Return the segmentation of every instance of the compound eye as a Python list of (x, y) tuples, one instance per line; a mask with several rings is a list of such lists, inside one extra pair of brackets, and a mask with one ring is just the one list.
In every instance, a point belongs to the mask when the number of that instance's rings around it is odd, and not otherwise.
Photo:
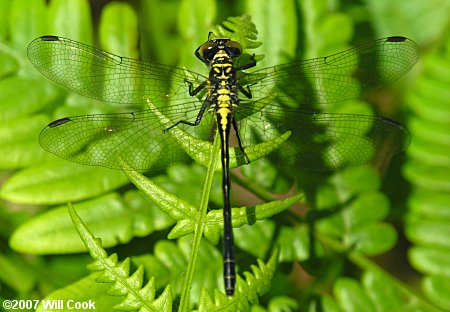
[(237, 56), (241, 55), (242, 51), (242, 47), (241, 46), (238, 42), (229, 40), (226, 44), (227, 48), (228, 46), (228, 51), (230, 51), (231, 52), (233, 57), (237, 57)]
[(205, 60), (210, 60), (214, 54), (214, 52), (217, 47), (217, 43), (209, 41), (200, 46), (197, 51), (201, 58)]

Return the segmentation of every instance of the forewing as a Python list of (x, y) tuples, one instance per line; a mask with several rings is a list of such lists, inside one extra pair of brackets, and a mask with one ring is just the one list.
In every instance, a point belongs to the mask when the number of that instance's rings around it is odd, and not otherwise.
[(250, 74), (244, 74), (240, 79), (241, 85), (249, 85), (254, 99), (259, 100), (275, 93), (282, 102), (298, 107), (302, 105), (323, 104), (341, 101), (359, 97), (362, 90), (371, 91), (389, 84), (398, 79), (410, 70), (419, 58), (419, 47), (412, 40), (402, 37), (387, 37), (330, 56), (294, 62), (258, 70)]
[(159, 107), (163, 107), (168, 103), (176, 105), (186, 101), (191, 101), (188, 90), (188, 85), (185, 81), (186, 77), (196, 86), (207, 78), (196, 73), (170, 66), (150, 63), (145, 61), (121, 57), (66, 38), (54, 36), (44, 36), (36, 39), (28, 45), (28, 57), (35, 67), (48, 78), (63, 85), (79, 94), (104, 101), (127, 104), (142, 104), (149, 100)]

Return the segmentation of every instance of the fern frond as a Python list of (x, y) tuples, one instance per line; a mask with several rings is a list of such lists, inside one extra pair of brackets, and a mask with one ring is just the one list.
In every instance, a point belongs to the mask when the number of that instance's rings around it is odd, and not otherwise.
[(74, 208), (69, 203), (69, 212), (76, 229), (89, 252), (95, 261), (89, 266), (89, 270), (101, 272), (96, 281), (100, 283), (112, 283), (111, 287), (107, 293), (113, 296), (125, 296), (125, 300), (113, 307), (117, 310), (162, 311), (172, 311), (172, 292), (169, 284), (165, 289), (163, 293), (159, 298), (155, 299), (155, 280), (153, 276), (147, 284), (143, 287), (144, 275), (143, 266), (139, 266), (130, 276), (130, 258), (127, 258), (123, 261), (119, 262), (116, 254), (109, 256), (103, 248), (100, 239), (95, 238), (77, 214)]
[(199, 311), (249, 311), (251, 304), (258, 304), (258, 297), (262, 295), (268, 291), (270, 287), (270, 281), (275, 271), (278, 260), (278, 250), (275, 250), (267, 263), (264, 263), (262, 260), (258, 259), (258, 266), (254, 265), (252, 267), (252, 273), (248, 272), (244, 272), (245, 280), (238, 275), (237, 276), (235, 293), (233, 297), (226, 297), (223, 293), (216, 289), (214, 294), (214, 298), (211, 298), (208, 292), (204, 288), (202, 290), (199, 302)]

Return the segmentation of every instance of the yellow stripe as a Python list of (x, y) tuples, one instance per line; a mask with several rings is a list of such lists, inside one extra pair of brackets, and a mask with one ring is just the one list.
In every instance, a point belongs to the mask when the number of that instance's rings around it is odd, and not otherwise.
[(222, 131), (225, 131), (227, 127), (228, 122), (227, 117), (231, 112), (227, 107), (222, 107), (217, 110), (217, 112), (220, 116), (220, 124)]

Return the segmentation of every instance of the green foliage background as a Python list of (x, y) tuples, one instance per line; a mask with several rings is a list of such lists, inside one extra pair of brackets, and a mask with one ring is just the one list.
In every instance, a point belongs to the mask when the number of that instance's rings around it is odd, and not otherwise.
[[(230, 1), (197, 0), (163, 1), (116, 1), (54, 0), (50, 1), (0, 0), (0, 243), (0, 299), (55, 299), (94, 300), (98, 311), (111, 311), (114, 306), (156, 310), (304, 311), (450, 311), (450, 306), (450, 148), (450, 70), (449, 1), (328, 0)], [(331, 110), (388, 116), (403, 122), (411, 132), (412, 142), (406, 154), (394, 159), (389, 170), (381, 175), (369, 166), (348, 169), (318, 180), (308, 176), (297, 184), (305, 189), (310, 209), (305, 215), (305, 206), (267, 218), (286, 209), (282, 203), (256, 207), (257, 223), (242, 220), (243, 227), (236, 229), (237, 257), (240, 275), (248, 279), (232, 299), (228, 299), (214, 290), (222, 287), (222, 262), (219, 241), (221, 217), (212, 210), (205, 219), (211, 224), (195, 251), (197, 262), (189, 271), (194, 227), (188, 220), (196, 220), (206, 171), (198, 165), (179, 164), (151, 177), (152, 181), (162, 188), (159, 198), (151, 182), (141, 177), (128, 177), (120, 171), (78, 165), (58, 159), (42, 150), (37, 142), (40, 130), (51, 121), (66, 116), (116, 112), (125, 108), (94, 101), (72, 93), (46, 79), (33, 68), (26, 58), (26, 47), (35, 37), (51, 34), (67, 37), (120, 55), (189, 68), (203, 73), (205, 69), (192, 53), (206, 39), (208, 32), (228, 17), (249, 14), (256, 25), (261, 46), (256, 52), (266, 56), (257, 66), (270, 66), (296, 58), (304, 59), (335, 53), (357, 44), (392, 35), (402, 35), (414, 40), (422, 47), (422, 58), (412, 72), (400, 81), (377, 93), (371, 105), (355, 101)], [(291, 185), (274, 167), (256, 164), (242, 167), (243, 174), (234, 181), (267, 201), (272, 200), (273, 193), (286, 191)], [(221, 208), (220, 179), (216, 178), (209, 197), (209, 207)], [(233, 200), (236, 206), (249, 205), (248, 195), (235, 186)], [(275, 262), (268, 260), (278, 245), (278, 269), (270, 280)], [(258, 264), (263, 273), (251, 268), (258, 258), (269, 261), (268, 265)], [(73, 212), (71, 221), (66, 202), (72, 202), (81, 220)], [(140, 293), (134, 303), (124, 300), (133, 290)], [(167, 197), (174, 203), (165, 208), (159, 203)], [(90, 238), (88, 230), (102, 240), (102, 245)], [(130, 185), (130, 179), (144, 192), (140, 192)], [(105, 268), (111, 268), (110, 276), (104, 277)], [(124, 262), (106, 256), (115, 254)], [(85, 266), (96, 259), (89, 271)], [(243, 271), (253, 272), (254, 280)]]

